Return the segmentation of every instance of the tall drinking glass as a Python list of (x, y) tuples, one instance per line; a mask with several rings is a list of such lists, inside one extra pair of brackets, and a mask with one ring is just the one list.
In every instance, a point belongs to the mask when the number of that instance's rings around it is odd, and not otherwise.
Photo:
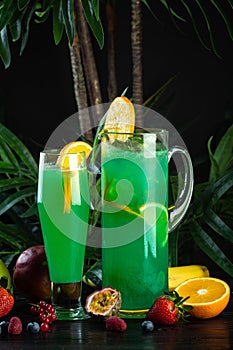
[[(103, 241), (102, 258), (103, 286), (110, 286), (120, 291), (122, 296), (121, 315), (128, 317), (143, 317), (158, 296), (168, 289), (168, 234), (182, 219), (190, 202), (193, 188), (193, 177), (192, 164), (188, 152), (180, 147), (168, 148), (168, 133), (165, 129), (153, 132), (128, 134), (120, 133), (106, 133), (102, 134), (101, 151), (102, 241)], [(173, 155), (178, 155), (180, 159), (178, 199), (175, 204), (175, 209), (168, 216), (168, 163)]]
[(66, 320), (81, 320), (89, 317), (81, 306), (81, 282), (82, 278), (88, 225), (90, 199), (88, 179), (85, 156), (84, 152), (63, 155), (56, 151), (45, 151), (40, 153), (38, 191), (38, 208), (48, 265), (51, 282), (52, 296), (52, 303), (56, 310), (57, 319)]

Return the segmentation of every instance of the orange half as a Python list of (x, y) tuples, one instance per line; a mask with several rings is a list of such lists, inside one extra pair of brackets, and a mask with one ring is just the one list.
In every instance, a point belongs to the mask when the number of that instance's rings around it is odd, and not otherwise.
[(185, 297), (190, 296), (185, 303), (185, 305), (191, 305), (193, 308), (190, 313), (192, 317), (203, 319), (211, 318), (216, 316), (220, 314), (225, 308), (229, 302), (230, 294), (230, 288), (228, 284), (223, 280), (211, 277), (202, 277), (198, 278), (189, 279), (181, 283), (175, 290), (180, 296)]

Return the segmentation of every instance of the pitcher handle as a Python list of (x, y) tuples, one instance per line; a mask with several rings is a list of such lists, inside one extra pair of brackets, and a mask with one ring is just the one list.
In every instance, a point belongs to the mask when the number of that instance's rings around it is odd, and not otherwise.
[(173, 146), (173, 147), (169, 149), (168, 156), (169, 163), (173, 156), (178, 174), (178, 193), (176, 201), (174, 205), (174, 209), (170, 213), (168, 225), (168, 232), (173, 231), (182, 220), (187, 210), (190, 203), (193, 191), (193, 171), (192, 162), (189, 154), (187, 150), (181, 147), (177, 146)]

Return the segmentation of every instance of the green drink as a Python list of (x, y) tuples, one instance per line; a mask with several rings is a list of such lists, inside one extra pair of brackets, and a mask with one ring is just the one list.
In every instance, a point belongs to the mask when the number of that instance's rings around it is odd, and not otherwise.
[(81, 288), (81, 284), (84, 261), (89, 212), (89, 186), (86, 166), (84, 161), (79, 158), (77, 163), (77, 155), (74, 154), (65, 156), (73, 157), (75, 164), (72, 169), (68, 169), (56, 164), (58, 158), (57, 155), (42, 153), (41, 156), (38, 189), (38, 208), (44, 242), (52, 287), (52, 301), (56, 309), (58, 318), (65, 319), (79, 319), (83, 317), (83, 311), (80, 304)]
[[(167, 289), (168, 277), (168, 246), (167, 242), (168, 224), (167, 208), (168, 150), (163, 147), (156, 148), (156, 138), (148, 134), (144, 137), (140, 135), (140, 143), (135, 138), (129, 139), (125, 142), (116, 141), (112, 143), (103, 141), (101, 147), (102, 176), (101, 180), (103, 209), (102, 210), (102, 224), (103, 246), (102, 253), (103, 275), (103, 286), (110, 286), (119, 290), (122, 295), (122, 314), (132, 316), (142, 316), (160, 294)], [(153, 144), (154, 150), (150, 149)]]

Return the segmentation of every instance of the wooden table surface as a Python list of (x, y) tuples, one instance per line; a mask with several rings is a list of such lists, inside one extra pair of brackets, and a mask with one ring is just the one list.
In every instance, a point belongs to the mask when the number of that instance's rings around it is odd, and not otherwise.
[[(218, 316), (214, 318), (206, 320), (191, 320), (188, 322), (180, 322), (174, 326), (170, 326), (156, 327), (153, 332), (143, 332), (141, 326), (142, 319), (126, 319), (127, 330), (123, 333), (107, 331), (103, 320), (93, 318), (83, 321), (56, 321), (52, 326), (50, 333), (27, 334), (26, 325), (29, 321), (36, 320), (28, 311), (27, 305), (23, 301), (14, 307), (14, 315), (18, 315), (22, 319), (24, 327), (22, 334), (18, 335), (0, 335), (0, 350), (51, 349), (92, 349), (90, 350), (118, 349), (122, 350), (127, 349), (138, 350), (136, 349), (174, 350), (191, 349), (216, 350), (233, 349), (233, 298), (231, 294), (230, 301), (226, 309)], [(229, 284), (232, 289), (232, 278)]]

